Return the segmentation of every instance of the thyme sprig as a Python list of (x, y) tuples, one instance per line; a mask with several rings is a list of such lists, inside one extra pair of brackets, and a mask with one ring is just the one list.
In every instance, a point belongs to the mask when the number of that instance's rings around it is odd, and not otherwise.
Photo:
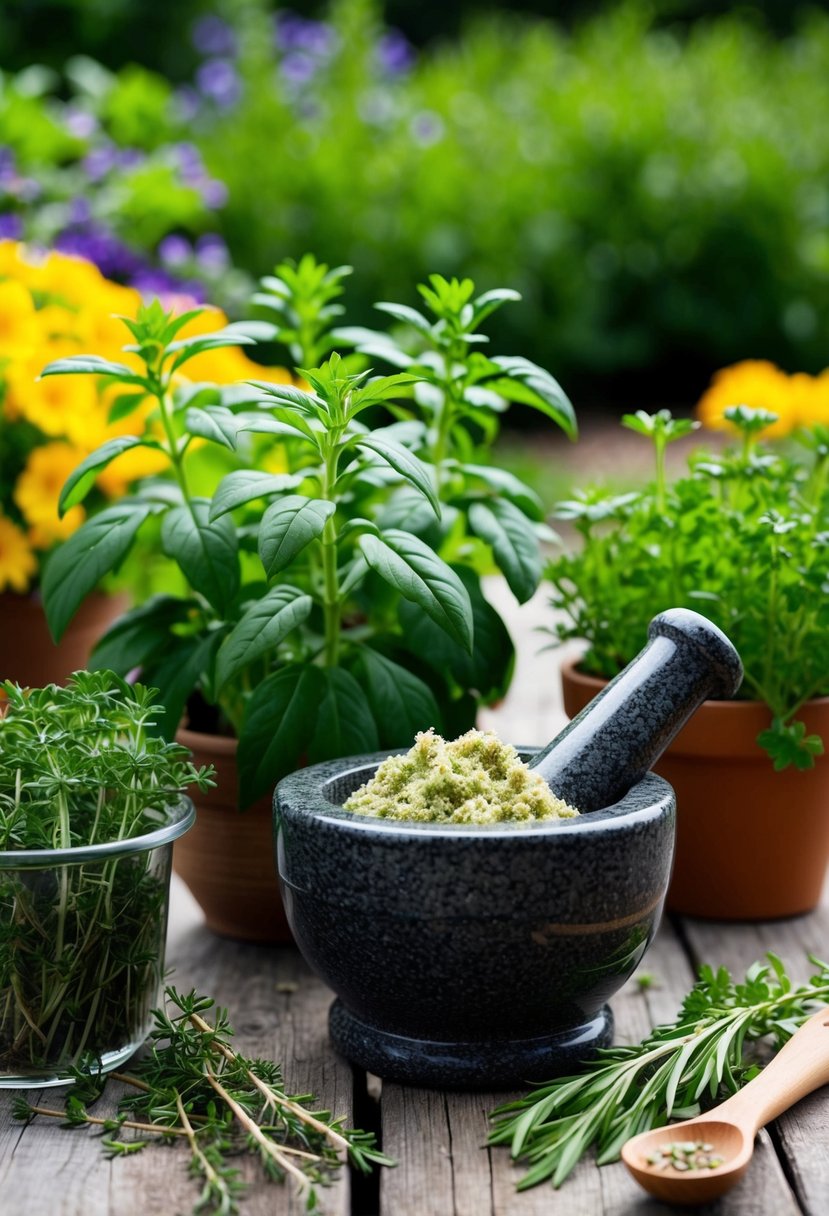
[[(86, 1110), (102, 1093), (105, 1077), (79, 1071), (64, 1112), (16, 1101), (14, 1117), (27, 1121), (37, 1116), (61, 1118), (65, 1127), (92, 1125), (107, 1133), (102, 1142), (111, 1155), (136, 1152), (158, 1138), (187, 1140), (190, 1152), (190, 1169), (203, 1183), (193, 1212), (209, 1211), (224, 1216), (237, 1212), (246, 1186), (230, 1158), (246, 1153), (257, 1158), (267, 1181), (293, 1181), (310, 1211), (318, 1210), (318, 1185), (329, 1185), (344, 1161), (367, 1174), (374, 1166), (395, 1164), (377, 1148), (373, 1134), (347, 1128), (327, 1110), (312, 1110), (313, 1095), (287, 1095), (279, 1066), (271, 1061), (245, 1057), (230, 1044), (234, 1033), (225, 1010), (215, 1006), (213, 999), (193, 991), (185, 995), (166, 987), (167, 1008), (154, 1010), (148, 1053), (129, 1074), (114, 1074), (131, 1089), (119, 1102), (117, 1115), (104, 1120)], [(205, 1016), (212, 1009), (212, 1022)]]
[(549, 1179), (558, 1188), (589, 1149), (594, 1145), (599, 1166), (617, 1160), (624, 1143), (631, 1137), (674, 1119), (688, 1119), (749, 1082), (761, 1069), (747, 1047), (765, 1039), (777, 1050), (821, 1004), (829, 1003), (829, 964), (809, 955), (810, 962), (818, 969), (805, 984), (794, 987), (780, 958), (769, 952), (766, 961), (751, 965), (743, 983), (735, 982), (724, 967), (701, 966), (697, 983), (687, 995), (674, 1022), (656, 1027), (640, 1045), (606, 1048), (580, 1075), (559, 1078), (492, 1112), (495, 1127), (490, 1136), (490, 1144), (508, 1144), (513, 1158), (529, 1168), (517, 1187), (524, 1190)]

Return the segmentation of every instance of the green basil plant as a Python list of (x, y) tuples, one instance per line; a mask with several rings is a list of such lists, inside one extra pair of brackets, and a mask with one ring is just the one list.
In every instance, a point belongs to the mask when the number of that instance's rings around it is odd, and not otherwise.
[[(380, 305), (399, 329), (392, 335), (348, 328), (335, 331), (347, 267), (330, 269), (306, 255), (298, 264), (286, 262), (264, 281), (255, 305), (269, 308), (277, 322), (234, 323), (217, 332), (179, 337), (191, 313), (175, 317), (154, 301), (125, 322), (139, 369), (85, 355), (50, 363), (42, 375), (87, 374), (124, 386), (112, 409), (124, 418), (144, 404), (137, 433), (113, 439), (83, 460), (62, 488), (61, 513), (82, 501), (102, 469), (132, 447), (147, 445), (166, 456), (168, 474), (146, 480), (129, 496), (86, 521), (51, 557), (42, 586), (50, 629), (57, 640), (86, 595), (129, 554), (140, 535), (177, 566), (182, 591), (156, 594), (121, 617), (98, 644), (92, 662), (123, 674), (139, 668), (143, 682), (159, 687), (169, 732), (187, 709), (192, 723), (237, 736), (241, 806), (250, 803), (301, 763), (410, 744), (417, 730), (433, 726), (454, 735), (473, 724), (478, 706), (501, 698), (510, 683), (514, 654), (508, 631), (481, 591), (480, 557), (495, 560), (519, 601), (530, 597), (542, 576), (539, 540), (545, 533), (541, 503), (522, 482), (487, 463), (486, 453), (508, 401), (529, 403), (574, 435), (573, 407), (550, 374), (523, 359), (484, 356), (481, 322), (516, 293), (496, 290), (475, 296), (473, 283), (434, 277), (420, 291), (429, 316), (403, 305)], [(287, 346), (297, 367), (296, 385), (255, 381), (222, 387), (185, 381), (187, 362), (207, 349), (277, 341)], [(207, 443), (223, 456), (210, 494), (195, 493), (190, 469)], [(280, 445), (284, 472), (263, 469), (261, 442)], [(390, 363), (390, 375), (376, 375), (367, 356)]]
[(810, 698), (829, 694), (829, 489), (829, 428), (818, 424), (798, 432), (796, 446), (778, 451), (760, 441), (761, 434), (778, 416), (762, 410), (736, 405), (724, 414), (740, 435), (740, 442), (717, 454), (700, 450), (690, 457), (686, 474), (671, 484), (665, 474), (665, 447), (696, 427), (692, 420), (672, 418), (668, 410), (625, 416), (623, 424), (652, 441), (656, 466), (656, 479), (635, 492), (619, 494), (598, 487), (557, 505), (556, 516), (571, 522), (580, 539), (577, 549), (554, 556), (546, 571), (559, 617), (552, 631), (558, 640), (581, 639), (588, 643), (581, 667), (591, 674), (612, 678), (637, 654), (652, 615), (677, 605), (704, 612), (731, 637), (741, 656), (746, 673), (739, 697), (763, 701), (771, 711), (772, 723), (757, 739), (779, 770), (791, 765), (806, 770), (823, 751), (821, 738), (808, 734), (798, 712)]

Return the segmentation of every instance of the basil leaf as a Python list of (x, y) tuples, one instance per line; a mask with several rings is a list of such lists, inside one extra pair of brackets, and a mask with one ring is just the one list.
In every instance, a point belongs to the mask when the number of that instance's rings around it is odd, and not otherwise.
[(358, 438), (354, 442), (354, 446), (376, 453), (402, 477), (422, 494), (428, 501), (438, 519), (441, 513), (440, 504), (434, 487), (430, 470), (419, 458), (402, 446), (390, 441), (375, 433)]
[(197, 498), (173, 508), (165, 515), (162, 526), (161, 539), (164, 552), (178, 564), (190, 585), (203, 596), (220, 615), (225, 616), (239, 589), (240, 579), (237, 535), (231, 520), (226, 516), (212, 522), (209, 519), (209, 499)]
[(123, 676), (133, 669), (145, 665), (169, 646), (172, 627), (186, 620), (195, 602), (169, 595), (155, 595), (143, 604), (128, 611), (111, 626), (95, 646), (90, 659), (90, 668), (94, 670), (109, 669)]
[(292, 663), (282, 668), (259, 684), (247, 705), (238, 747), (239, 790), (240, 806), (244, 808), (273, 787), (277, 781), (297, 767), (314, 731), (317, 713), (326, 689), (326, 681), (321, 668)]
[(473, 637), (472, 608), (467, 590), (455, 572), (425, 544), (416, 537), (404, 531), (389, 529), (380, 537), (368, 534), (361, 535), (358, 544), (370, 566), (406, 599), (418, 604), (429, 617), (468, 651), (472, 651)]
[(47, 563), (42, 585), (44, 602), (49, 628), (55, 642), (59, 641), (72, 617), (82, 601), (98, 584), (105, 575), (118, 567), (131, 546), (139, 529), (149, 515), (157, 509), (154, 505), (134, 499), (128, 499), (99, 513), (88, 520), (59, 547), (53, 552)]
[(490, 545), (497, 563), (519, 603), (524, 603), (535, 593), (541, 576), (541, 558), (538, 540), (527, 517), (509, 500), (492, 499), (487, 502), (473, 502), (467, 515), (472, 532)]
[(309, 747), (309, 760), (313, 763), (323, 760), (376, 751), (379, 745), (377, 727), (366, 694), (352, 675), (342, 668), (323, 668), (326, 690), (318, 711), (315, 731)]
[(185, 427), (190, 434), (221, 445), (232, 451), (236, 450), (238, 425), (235, 415), (227, 408), (220, 406), (209, 406), (201, 408), (189, 407), (185, 415)]
[(120, 436), (107, 441), (85, 458), (73, 471), (64, 484), (60, 494), (58, 512), (61, 518), (73, 506), (83, 501), (92, 487), (99, 472), (106, 467), (120, 454), (137, 446), (157, 446), (146, 442), (135, 436)]
[(256, 499), (294, 488), (302, 482), (303, 474), (271, 474), (249, 470), (237, 470), (226, 475), (220, 483), (214, 495), (210, 506), (209, 517), (211, 521), (236, 508)]
[(249, 606), (224, 642), (217, 656), (216, 682), (218, 691), (256, 659), (274, 648), (309, 616), (313, 603), (311, 597), (292, 586), (276, 586)]
[(577, 426), (573, 406), (562, 388), (551, 374), (531, 361), (519, 356), (496, 356), (491, 360), (506, 374), (493, 381), (489, 381), (487, 387), (507, 398), (530, 405), (556, 421), (570, 438), (576, 438)]
[(432, 690), (414, 674), (377, 651), (367, 646), (360, 649), (356, 674), (367, 695), (372, 714), (377, 725), (380, 749), (411, 745), (417, 732), (433, 727), (440, 732), (443, 728), (441, 714)]
[(271, 577), (289, 565), (293, 558), (322, 533), (326, 522), (335, 512), (335, 505), (329, 501), (309, 498), (301, 495), (289, 495), (272, 504), (263, 515), (259, 532), (259, 553), (267, 575)]

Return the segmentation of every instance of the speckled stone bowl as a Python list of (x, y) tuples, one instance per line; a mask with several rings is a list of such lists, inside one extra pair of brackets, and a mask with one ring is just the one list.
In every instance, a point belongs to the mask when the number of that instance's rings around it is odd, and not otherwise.
[(669, 784), (650, 773), (616, 804), (578, 819), (526, 826), (441, 826), (362, 817), (342, 810), (343, 801), (372, 774), (386, 753), (314, 765), (283, 779), (275, 794), (277, 866), (288, 919), (303, 956), (338, 995), (329, 1015), (332, 1040), (341, 1054), (373, 1073), (399, 1082), (444, 1088), (502, 1088), (567, 1072), (612, 1040), (612, 1014), (606, 1003), (638, 965), (656, 930), (670, 874), (674, 841), (675, 800)]

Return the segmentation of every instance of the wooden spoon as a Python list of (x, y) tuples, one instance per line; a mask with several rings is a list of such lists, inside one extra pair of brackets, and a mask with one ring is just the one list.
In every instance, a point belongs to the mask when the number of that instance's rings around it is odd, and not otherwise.
[[(760, 1129), (810, 1092), (829, 1082), (829, 1008), (824, 1008), (812, 1016), (791, 1038), (758, 1076), (736, 1094), (717, 1107), (695, 1118), (640, 1134), (628, 1141), (622, 1149), (622, 1159), (635, 1180), (653, 1196), (672, 1204), (697, 1205), (716, 1199), (738, 1182), (749, 1166), (754, 1149), (754, 1137)], [(648, 1162), (649, 1157), (673, 1144), (699, 1141), (711, 1146), (711, 1155), (723, 1158), (723, 1164), (714, 1168), (689, 1169), (681, 1172), (670, 1165), (666, 1168)]]

